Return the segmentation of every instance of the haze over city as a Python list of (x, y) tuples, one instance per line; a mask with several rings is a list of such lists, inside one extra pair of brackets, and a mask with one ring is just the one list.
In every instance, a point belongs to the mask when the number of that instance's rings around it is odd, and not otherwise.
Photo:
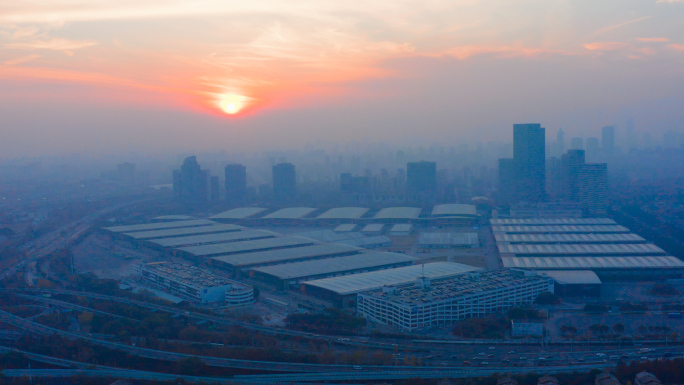
[(429, 385), (684, 385), (684, 21), (684, 0), (502, 0), (341, 2), (337, 1), (99, 0), (0, 0), (0, 261), (0, 385), (350, 384)]

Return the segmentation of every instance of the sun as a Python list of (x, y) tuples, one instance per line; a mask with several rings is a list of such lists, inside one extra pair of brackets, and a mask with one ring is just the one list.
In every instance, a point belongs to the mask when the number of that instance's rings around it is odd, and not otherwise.
[(238, 112), (238, 107), (235, 103), (229, 102), (223, 106), (224, 113), (225, 112), (229, 114), (234, 114)]
[(239, 113), (253, 102), (254, 99), (239, 93), (225, 93), (216, 95), (215, 104), (223, 113), (230, 115), (234, 115)]

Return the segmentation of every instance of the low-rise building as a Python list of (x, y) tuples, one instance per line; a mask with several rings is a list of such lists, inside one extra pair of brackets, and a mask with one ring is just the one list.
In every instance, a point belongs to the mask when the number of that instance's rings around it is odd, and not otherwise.
[(159, 262), (140, 265), (141, 278), (143, 282), (151, 286), (192, 301), (202, 303), (225, 302), (230, 306), (244, 305), (254, 302), (254, 293), (252, 287), (214, 274), (206, 270), (187, 264)]
[(421, 234), (418, 242), (420, 248), (475, 248), (479, 247), (479, 241), (478, 234), (474, 232), (459, 233), (453, 232), (426, 232)]
[(503, 269), (495, 271), (472, 273), (432, 282), (426, 276), (419, 277), (415, 282), (400, 286), (388, 287), (364, 293), (358, 293), (357, 313), (370, 321), (392, 326), (407, 331), (451, 324), (461, 319), (484, 316), (491, 313), (504, 311), (512, 307), (533, 302), (541, 292), (553, 292), (553, 280), (533, 273), (516, 270)]
[(559, 385), (559, 380), (554, 377), (550, 376), (546, 375), (548, 376), (543, 376), (538, 379), (538, 385)]
[(657, 377), (650, 373), (644, 371), (639, 373), (638, 373), (635, 378), (635, 385), (659, 385), (663, 384), (661, 382)]
[(595, 385), (621, 385), (621, 384), (618, 379), (611, 374), (609, 373), (601, 373), (596, 376), (595, 381)]

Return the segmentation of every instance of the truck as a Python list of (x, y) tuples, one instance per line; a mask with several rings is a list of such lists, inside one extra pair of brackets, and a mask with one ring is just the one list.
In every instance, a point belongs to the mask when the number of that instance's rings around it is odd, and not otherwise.
[(667, 314), (668, 318), (675, 319), (681, 319), (682, 317), (682, 313), (680, 312), (671, 312)]

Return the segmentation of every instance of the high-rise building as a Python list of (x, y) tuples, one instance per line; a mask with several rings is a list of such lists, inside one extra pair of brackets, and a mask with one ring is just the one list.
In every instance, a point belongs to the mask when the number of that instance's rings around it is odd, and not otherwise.
[(610, 154), (614, 153), (615, 147), (615, 128), (612, 126), (606, 126), (602, 128), (602, 143), (603, 153)]
[(278, 203), (291, 203), (296, 199), (297, 193), (296, 179), (295, 166), (290, 163), (280, 163), (272, 167), (273, 181), (273, 190), (274, 200)]
[(600, 150), (599, 139), (595, 137), (588, 137), (585, 142), (586, 148), (586, 153), (585, 151), (587, 161), (590, 162), (595, 160), (598, 155)]
[(246, 168), (244, 165), (238, 164), (228, 164), (225, 168), (225, 181), (226, 199), (227, 201), (236, 205), (244, 204), (246, 200), (247, 183)]
[(578, 201), (579, 192), (578, 179), (578, 171), (581, 166), (585, 164), (585, 154), (584, 150), (568, 150), (568, 152), (562, 156), (561, 165), (562, 170), (561, 183), (561, 199), (568, 201)]
[(545, 164), (546, 160), (545, 143), (545, 129), (538, 124), (514, 124), (514, 159), (516, 170), (516, 200), (530, 202), (539, 202), (544, 200), (545, 196)]
[(436, 162), (422, 161), (417, 162), (411, 162), (407, 163), (407, 195), (415, 197), (419, 195), (423, 197), (432, 196), (437, 192), (437, 177)]
[(585, 164), (579, 167), (577, 175), (578, 193), (578, 200), (585, 216), (605, 216), (607, 211), (607, 164), (603, 163), (597, 163), (595, 164)]
[(515, 197), (517, 196), (516, 189), (516, 172), (517, 172), (514, 159), (510, 158), (501, 158), (499, 161), (499, 165), (498, 169), (499, 173), (499, 198), (502, 203), (506, 203), (508, 204), (515, 203)]
[(563, 177), (563, 171), (562, 162), (561, 158), (556, 157), (552, 157), (547, 159), (546, 168), (546, 182), (547, 196), (549, 200), (554, 201), (560, 199), (562, 195)]
[(189, 204), (205, 204), (209, 199), (209, 172), (200, 168), (195, 156), (186, 157), (180, 169), (173, 172), (173, 188), (176, 199)]
[(583, 138), (579, 137), (573, 137), (571, 140), (570, 145), (570, 149), (580, 150), (584, 150), (584, 142)]

